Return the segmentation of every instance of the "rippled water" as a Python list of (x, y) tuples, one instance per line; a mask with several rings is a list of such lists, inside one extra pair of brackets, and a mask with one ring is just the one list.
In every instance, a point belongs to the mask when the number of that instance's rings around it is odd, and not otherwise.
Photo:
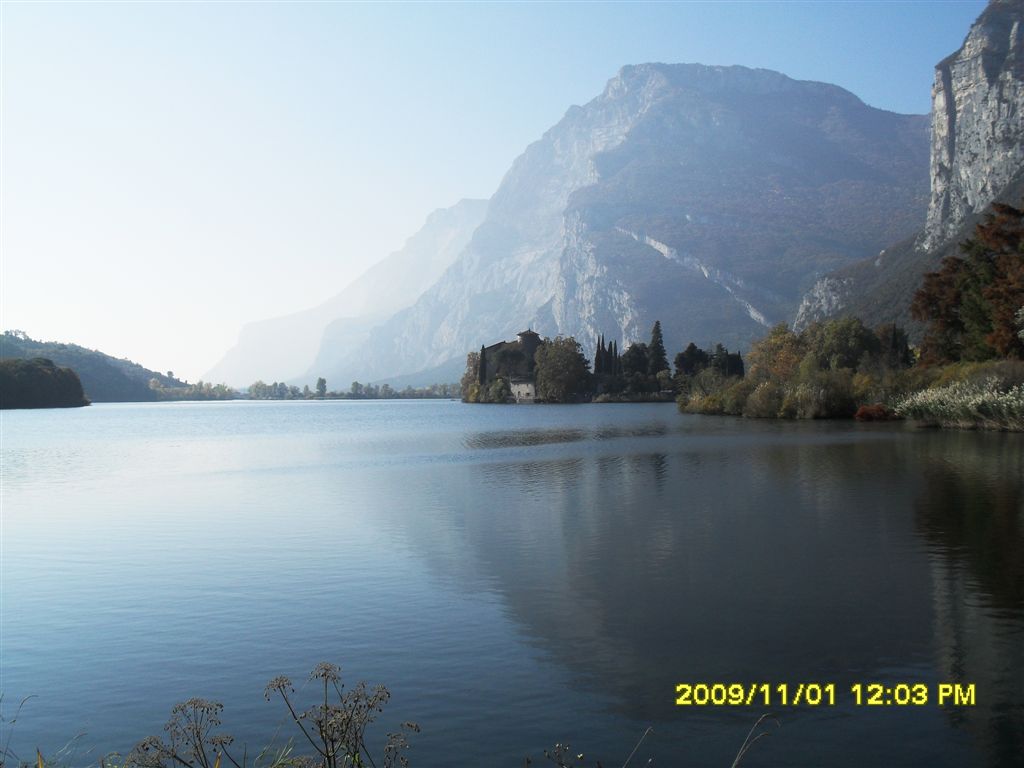
[[(16, 724), (0, 726), (21, 758), (61, 749), (75, 766), (159, 732), (173, 703), (196, 694), (225, 702), (224, 727), (255, 751), (286, 725), (281, 707), (262, 698), (265, 682), (283, 672), (300, 682), (318, 660), (338, 661), (346, 678), (386, 683), (394, 696), (380, 719), (386, 728), (413, 719), (423, 728), (410, 753), (413, 766), (518, 765), (560, 740), (610, 765), (620, 765), (648, 725), (654, 728), (636, 755), (661, 765), (728, 766), (763, 707), (675, 707), (676, 682), (835, 683), (836, 707), (769, 707), (781, 723), (749, 753), (745, 766), (1021, 766), (1024, 753), (1024, 438), (1018, 435), (928, 432), (897, 425), (785, 424), (677, 415), (672, 406), (483, 407), (450, 402), (239, 403), (98, 405), (85, 409), (2, 414), (2, 713), (7, 720), (29, 695)], [(849, 686), (871, 682), (975, 684), (974, 707), (856, 707)]]

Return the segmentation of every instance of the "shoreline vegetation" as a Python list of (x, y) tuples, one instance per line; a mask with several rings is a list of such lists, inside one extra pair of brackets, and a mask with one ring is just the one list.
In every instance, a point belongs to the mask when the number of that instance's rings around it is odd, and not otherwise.
[(813, 323), (798, 334), (781, 324), (752, 346), (747, 358), (749, 375), (731, 378), (700, 373), (680, 386), (678, 405), (683, 412), (770, 418), (858, 418), (865, 420), (908, 418), (926, 426), (1017, 431), (1024, 429), (1024, 210), (994, 202), (992, 213), (976, 226), (974, 237), (961, 244), (961, 255), (944, 257), (937, 271), (926, 273), (910, 307), (913, 318), (926, 327), (921, 344), (912, 350), (906, 332), (891, 323), (869, 331), (858, 318), (848, 317)]
[[(928, 362), (925, 349), (911, 347), (906, 332), (891, 323), (870, 330), (858, 318), (848, 317), (813, 323), (798, 334), (782, 323), (752, 345), (745, 359), (717, 344), (712, 350), (702, 350), (692, 343), (675, 357), (673, 374), (666, 368), (649, 373), (650, 344), (633, 344), (622, 357), (626, 362), (609, 373), (595, 375), (573, 336), (543, 340), (541, 350), (550, 344), (552, 353), (540, 356), (536, 370), (538, 403), (616, 403), (675, 402), (681, 413), (772, 419), (853, 419), (864, 422), (908, 419), (930, 427), (1024, 431), (1024, 361), (1014, 358), (965, 359)], [(478, 382), (479, 353), (470, 353), (461, 385), (463, 402), (498, 404), (512, 402), (508, 380), (500, 375), (486, 387)], [(545, 370), (551, 359), (560, 359), (554, 375)], [(1024, 311), (1020, 312), (1019, 338), (1024, 342)], [(549, 378), (559, 379), (557, 388), (547, 383)]]
[(248, 394), (243, 399), (260, 400), (269, 399), (282, 400), (364, 400), (393, 399), (458, 399), (460, 395), (459, 385), (454, 383), (436, 383), (421, 387), (407, 386), (400, 390), (394, 388), (388, 383), (376, 384), (353, 381), (347, 391), (328, 391), (326, 380), (321, 376), (312, 390), (307, 385), (302, 388), (277, 382), (270, 384), (258, 381), (248, 386)]
[[(246, 745), (235, 746), (233, 736), (220, 731), (223, 703), (195, 697), (174, 705), (162, 736), (147, 736), (136, 744), (126, 756), (113, 752), (89, 761), (103, 768), (337, 768), (379, 765), (367, 744), (366, 733), (392, 697), (385, 685), (370, 686), (363, 680), (348, 688), (341, 681), (341, 667), (323, 661), (315, 666), (305, 685), (315, 691), (316, 701), (307, 708), (298, 701), (294, 684), (286, 675), (270, 679), (263, 693), (267, 703), (280, 699), (299, 734), (280, 747), (271, 742), (250, 759)], [(27, 698), (7, 724), (7, 734), (0, 733), (0, 768), (73, 768), (74, 760), (64, 748), (56, 756), (46, 759), (38, 748), (33, 760), (20, 759), (10, 748), (11, 733)], [(400, 722), (398, 730), (386, 733), (379, 757), (382, 768), (409, 768), (409, 738), (422, 731), (417, 722)], [(601, 768), (602, 762), (576, 752), (569, 743), (558, 743), (542, 752), (545, 760), (558, 768)], [(766, 712), (752, 725), (731, 766), (737, 768), (756, 742), (770, 733), (766, 723), (781, 727), (777, 717)], [(648, 726), (622, 766), (627, 766), (653, 729)], [(305, 755), (297, 752), (296, 742), (306, 750)], [(526, 757), (523, 766), (531, 766), (533, 759)]]
[[(780, 419), (855, 419), (862, 421), (909, 419), (926, 426), (1024, 432), (1024, 210), (994, 202), (992, 213), (976, 227), (974, 237), (961, 244), (961, 255), (945, 257), (936, 272), (926, 273), (911, 306), (912, 317), (926, 328), (920, 345), (912, 347), (907, 333), (892, 322), (870, 329), (858, 318), (849, 316), (815, 322), (797, 333), (783, 322), (752, 345), (745, 359), (718, 344), (708, 351), (691, 344), (674, 358), (674, 372), (670, 372), (659, 321), (653, 325), (650, 343), (634, 343), (620, 356), (615, 342), (606, 347), (603, 337), (598, 341), (592, 369), (575, 337), (541, 340), (535, 359), (536, 400), (540, 402), (643, 402), (675, 400), (681, 413)], [(462, 400), (471, 403), (509, 403), (514, 366), (497, 363), (497, 376), (486, 377), (480, 353), (471, 352), (461, 384)]]

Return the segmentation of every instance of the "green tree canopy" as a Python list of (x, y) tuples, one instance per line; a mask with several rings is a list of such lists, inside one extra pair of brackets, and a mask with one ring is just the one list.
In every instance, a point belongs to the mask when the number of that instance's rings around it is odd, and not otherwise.
[(690, 342), (684, 350), (676, 355), (674, 362), (676, 371), (676, 375), (694, 375), (705, 368), (709, 364), (710, 360), (708, 353), (702, 349), (697, 347), (695, 343)]
[(85, 398), (79, 377), (72, 369), (55, 365), (51, 360), (44, 358), (28, 359), (10, 359), (0, 361), (0, 409), (31, 408), (74, 407), (88, 405), (89, 401)]
[(866, 327), (858, 317), (844, 317), (821, 322), (813, 323), (801, 333), (801, 340), (806, 349), (816, 356), (819, 368), (823, 370), (835, 370), (843, 368), (856, 369), (863, 358), (876, 356), (880, 350), (880, 342), (876, 334)]
[(583, 353), (581, 345), (572, 337), (559, 337), (552, 339), (545, 339), (538, 348), (535, 357), (536, 390), (539, 398), (551, 402), (566, 402), (579, 397), (589, 391), (590, 381), (590, 365)]
[(637, 342), (629, 346), (629, 347), (621, 357), (622, 373), (627, 376), (634, 374), (646, 375), (649, 368), (649, 352), (648, 347), (645, 343)]

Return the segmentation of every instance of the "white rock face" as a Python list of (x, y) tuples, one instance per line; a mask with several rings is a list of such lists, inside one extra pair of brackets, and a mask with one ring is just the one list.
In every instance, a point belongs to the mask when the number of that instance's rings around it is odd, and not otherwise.
[[(979, 213), (1019, 181), (1024, 165), (1024, 0), (993, 0), (972, 26), (961, 48), (936, 66), (933, 90), (932, 129), (930, 157), (930, 201), (924, 227), (911, 243), (894, 249), (898, 256), (893, 260), (889, 247), (874, 258), (822, 277), (803, 297), (793, 325), (800, 330), (811, 322), (850, 311), (868, 322), (910, 321), (909, 306), (922, 273), (936, 268), (940, 253), (947, 252), (964, 236), (971, 216)], [(1020, 200), (1005, 199), (1013, 205)]]
[(933, 90), (931, 173), (931, 196), (926, 225), (920, 244), (930, 251), (949, 238), (968, 215), (979, 211), (992, 202), (1024, 164), (1024, 24), (1024, 4), (1019, 0), (994, 0), (973, 25), (961, 49), (936, 66)]
[(802, 300), (797, 312), (793, 326), (796, 331), (802, 330), (813, 322), (837, 315), (844, 307), (848, 297), (848, 293), (853, 281), (848, 278), (840, 278), (827, 276), (818, 280)]
[(695, 257), (689, 255), (681, 256), (676, 249), (649, 236), (640, 234), (617, 226), (616, 230), (631, 237), (637, 241), (648, 245), (667, 259), (699, 273), (706, 279), (721, 287), (743, 307), (750, 319), (765, 327), (771, 327), (771, 323), (767, 319), (764, 313), (755, 308), (750, 302), (740, 296), (737, 292), (745, 289), (746, 285), (744, 281), (722, 270), (708, 266)]

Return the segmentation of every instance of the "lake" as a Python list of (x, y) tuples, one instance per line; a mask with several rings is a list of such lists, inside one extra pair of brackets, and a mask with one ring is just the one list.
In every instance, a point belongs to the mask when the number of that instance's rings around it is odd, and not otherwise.
[[(2, 413), (2, 735), (21, 759), (33, 759), (36, 746), (72, 765), (85, 765), (161, 730), (174, 703), (196, 695), (224, 702), (223, 729), (254, 752), (297, 735), (281, 703), (262, 697), (269, 678), (289, 674), (302, 701), (313, 704), (313, 689), (301, 687), (317, 661), (338, 662), (345, 680), (384, 683), (392, 694), (369, 744), (379, 756), (386, 731), (409, 719), (421, 725), (408, 754), (413, 766), (546, 764), (542, 751), (561, 741), (608, 766), (621, 765), (649, 725), (652, 729), (630, 765), (729, 766), (756, 718), (770, 710), (779, 720), (748, 754), (744, 766), (1019, 766), (1024, 764), (1024, 435), (918, 430), (903, 424), (787, 423), (679, 415), (673, 405), (473, 406), (445, 401), (98, 404), (84, 409)], [(676, 706), (676, 684), (770, 684), (770, 701), (743, 706)], [(851, 685), (883, 683), (891, 700), (922, 684), (929, 698), (924, 706), (857, 705)], [(791, 699), (802, 682), (834, 686), (834, 706), (780, 705), (776, 685), (786, 684)], [(975, 687), (972, 707), (937, 703), (941, 683)]]

